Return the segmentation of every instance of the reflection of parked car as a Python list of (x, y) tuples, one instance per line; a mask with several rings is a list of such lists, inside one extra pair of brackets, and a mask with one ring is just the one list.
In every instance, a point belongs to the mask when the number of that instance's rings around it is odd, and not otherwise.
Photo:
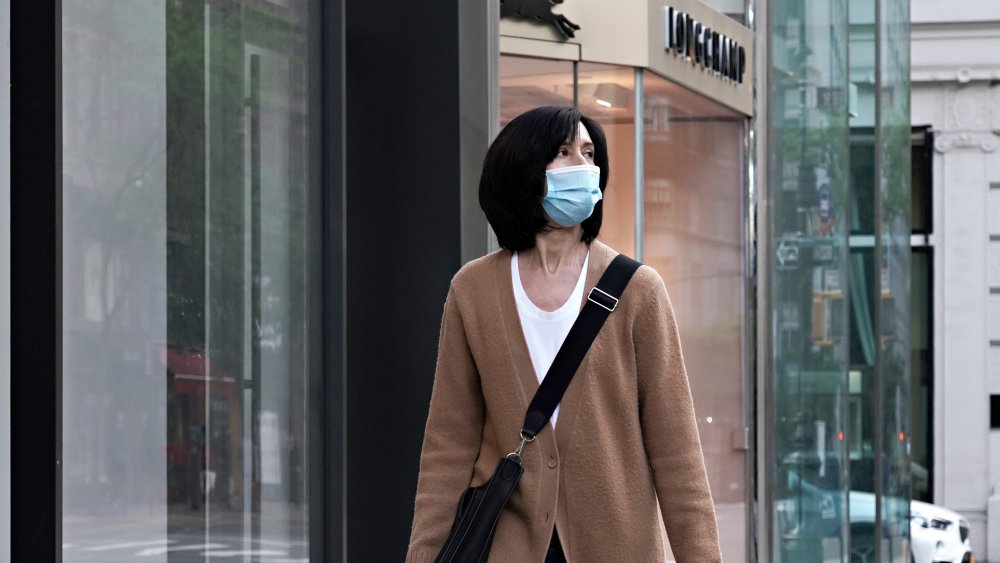
[[(975, 563), (975, 559), (971, 552), (971, 544), (969, 538), (969, 522), (959, 514), (939, 506), (918, 501), (910, 501), (910, 512), (911, 563)], [(851, 563), (867, 563), (874, 560), (874, 549), (872, 541), (872, 530), (875, 518), (875, 496), (870, 493), (850, 491), (850, 519), (852, 527)]]

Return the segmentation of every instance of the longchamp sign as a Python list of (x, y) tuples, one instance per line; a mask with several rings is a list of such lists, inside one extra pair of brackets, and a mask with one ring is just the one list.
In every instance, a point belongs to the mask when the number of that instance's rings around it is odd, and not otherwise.
[(687, 13), (668, 6), (665, 10), (665, 50), (713, 72), (726, 79), (738, 84), (743, 82), (746, 66), (746, 49), (733, 39), (714, 30), (698, 21)]

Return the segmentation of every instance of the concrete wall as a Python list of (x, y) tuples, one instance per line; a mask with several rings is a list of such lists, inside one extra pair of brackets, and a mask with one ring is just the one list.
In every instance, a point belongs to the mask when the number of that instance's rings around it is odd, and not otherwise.
[(10, 447), (10, 145), (10, 2), (1, 2), (0, 7), (0, 563), (10, 563), (10, 525), (10, 466), (11, 462)]
[(745, 4), (744, 0), (704, 0), (704, 3), (714, 9), (727, 15), (743, 17), (745, 10)]
[(911, 22), (915, 24), (939, 22), (953, 23), (958, 22), (995, 22), (1000, 20), (1000, 3), (990, 0), (966, 0), (943, 2), (939, 0), (911, 0)]
[[(1000, 510), (988, 516), (988, 503), (1000, 481), (1000, 430), (990, 430), (989, 394), (1000, 394), (1000, 149), (1000, 87), (1000, 60), (995, 56), (1000, 48), (1000, 5), (989, 1), (951, 3), (915, 0), (912, 5), (912, 89), (911, 116), (913, 125), (931, 125), (935, 132), (933, 207), (935, 365), (934, 370), (934, 502), (960, 512), (970, 520), (973, 549), (979, 560), (1000, 561)], [(993, 502), (1000, 509), (1000, 499)]]

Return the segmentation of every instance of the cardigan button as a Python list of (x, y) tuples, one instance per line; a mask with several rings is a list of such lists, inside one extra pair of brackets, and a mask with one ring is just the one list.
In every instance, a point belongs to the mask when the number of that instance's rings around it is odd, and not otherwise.
[(550, 455), (548, 466), (550, 468), (555, 468), (558, 464), (556, 459), (554, 455)]

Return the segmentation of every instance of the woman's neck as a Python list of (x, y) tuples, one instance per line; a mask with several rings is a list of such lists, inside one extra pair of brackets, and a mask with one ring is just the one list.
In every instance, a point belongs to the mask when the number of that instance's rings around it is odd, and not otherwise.
[(570, 228), (561, 228), (539, 233), (536, 237), (536, 243), (535, 247), (521, 253), (521, 259), (526, 261), (530, 267), (536, 267), (549, 275), (555, 275), (568, 266), (578, 268), (582, 267), (587, 253), (587, 245), (581, 240), (582, 234), (582, 228), (578, 225)]

